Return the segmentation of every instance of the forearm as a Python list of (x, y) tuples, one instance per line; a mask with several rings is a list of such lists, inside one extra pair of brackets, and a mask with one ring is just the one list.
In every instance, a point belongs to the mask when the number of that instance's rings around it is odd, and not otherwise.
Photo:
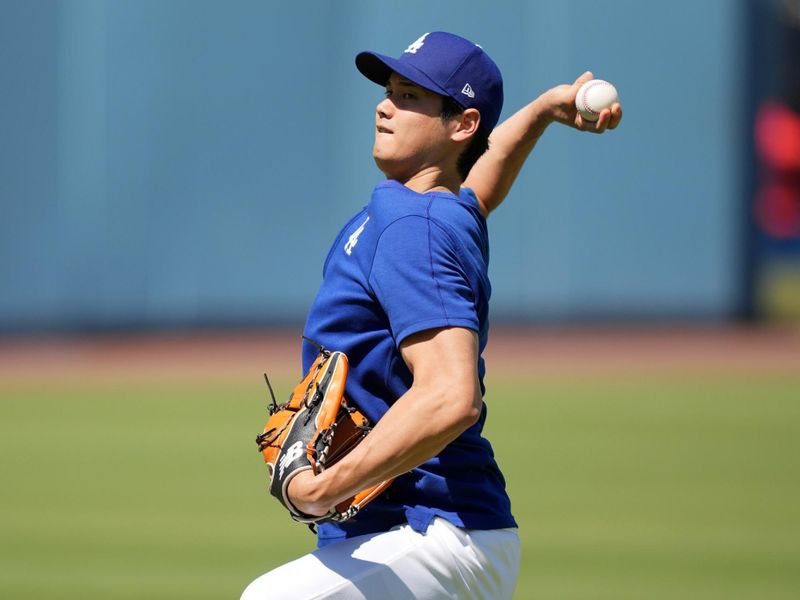
[(494, 130), (490, 136), (489, 148), (473, 167), (463, 185), (473, 189), (487, 215), (503, 201), (529, 155), (546, 129), (554, 121), (544, 94), (518, 111)]
[(463, 185), (473, 188), (485, 217), (504, 200), (524, 163), (547, 127), (555, 121), (581, 131), (600, 134), (607, 130), (616, 128), (622, 117), (622, 109), (618, 102), (600, 112), (597, 121), (584, 121), (575, 105), (576, 94), (582, 85), (594, 77), (588, 70), (570, 85), (562, 84), (548, 90), (496, 128), (491, 135), (489, 148), (473, 167)]
[(408, 392), (398, 399), (359, 446), (341, 461), (314, 478), (314, 501), (323, 506), (331, 506), (363, 489), (404, 473), (437, 455), (478, 419), (480, 413), (481, 395), (477, 390), (477, 398), (440, 391), (433, 391), (412, 387)]

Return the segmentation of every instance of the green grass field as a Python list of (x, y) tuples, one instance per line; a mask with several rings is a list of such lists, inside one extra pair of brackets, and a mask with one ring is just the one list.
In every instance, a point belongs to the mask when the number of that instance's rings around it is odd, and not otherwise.
[[(790, 375), (738, 375), (611, 378), (607, 375), (535, 378), (515, 381), (489, 379), (489, 435), (506, 475), (523, 541), (523, 563), (517, 598), (800, 598), (800, 373)], [(313, 536), (302, 526), (291, 522), (266, 493), (264, 468), (253, 441), (265, 419), (263, 386), (256, 377), (248, 382), (104, 384), (0, 384), (0, 455), (3, 467), (0, 526), (0, 599), (237, 598), (244, 586), (257, 575), (313, 547)], [(280, 383), (282, 396), (290, 382)]]

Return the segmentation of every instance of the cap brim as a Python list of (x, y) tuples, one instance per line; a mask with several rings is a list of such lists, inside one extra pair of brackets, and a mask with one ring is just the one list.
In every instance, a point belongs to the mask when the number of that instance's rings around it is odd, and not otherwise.
[(423, 88), (446, 97), (450, 97), (449, 93), (434, 82), (424, 73), (415, 67), (396, 59), (373, 52), (361, 52), (356, 57), (355, 62), (358, 69), (363, 75), (378, 85), (384, 86), (388, 83), (391, 73), (394, 72)]

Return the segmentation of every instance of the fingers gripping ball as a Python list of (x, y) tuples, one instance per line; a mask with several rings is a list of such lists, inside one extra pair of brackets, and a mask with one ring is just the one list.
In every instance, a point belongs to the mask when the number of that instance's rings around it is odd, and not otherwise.
[(610, 109), (614, 103), (619, 102), (619, 98), (616, 88), (610, 83), (603, 80), (595, 79), (584, 83), (579, 89), (575, 99), (576, 107), (584, 120), (596, 123), (603, 109)]
[(303, 523), (314, 524), (329, 521), (342, 521), (352, 518), (363, 506), (376, 497), (390, 484), (391, 480), (366, 489), (330, 508), (328, 513), (319, 517), (304, 514), (294, 507), (288, 497), (288, 486), (293, 477), (301, 472), (310, 470), (316, 475), (337, 462), (355, 448), (371, 430), (369, 420), (345, 399), (344, 393), (348, 370), (348, 361), (345, 354), (321, 348), (320, 353), (303, 379), (295, 388), (288, 401), (279, 405), (274, 400), (270, 408), (270, 416), (263, 432), (255, 439), (267, 465), (270, 479), (269, 491), (288, 509), (292, 518)]

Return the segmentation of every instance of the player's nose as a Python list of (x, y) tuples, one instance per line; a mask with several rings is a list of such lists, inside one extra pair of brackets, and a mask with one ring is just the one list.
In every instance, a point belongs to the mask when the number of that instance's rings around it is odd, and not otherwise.
[(376, 111), (379, 118), (390, 118), (393, 113), (394, 109), (394, 105), (391, 101), (390, 98), (386, 97), (376, 106)]

